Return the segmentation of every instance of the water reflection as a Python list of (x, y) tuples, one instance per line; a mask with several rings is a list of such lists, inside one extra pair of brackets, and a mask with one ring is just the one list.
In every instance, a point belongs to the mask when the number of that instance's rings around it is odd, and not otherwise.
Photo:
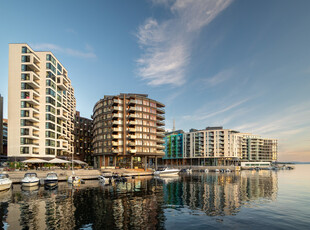
[(141, 178), (131, 179), (125, 183), (117, 183), (103, 187), (96, 181), (89, 181), (79, 187), (71, 187), (66, 183), (59, 183), (58, 188), (53, 190), (46, 190), (42, 187), (27, 191), (15, 184), (13, 191), (9, 191), (5, 194), (0, 194), (0, 215), (2, 219), (1, 227), (12, 229), (138, 229), (165, 229), (165, 208), (187, 208), (191, 210), (199, 210), (210, 216), (236, 215), (243, 205), (254, 205), (275, 200), (277, 196), (277, 174), (270, 171), (263, 171), (259, 172), (223, 173), (200, 173), (189, 175), (183, 175), (173, 178)]

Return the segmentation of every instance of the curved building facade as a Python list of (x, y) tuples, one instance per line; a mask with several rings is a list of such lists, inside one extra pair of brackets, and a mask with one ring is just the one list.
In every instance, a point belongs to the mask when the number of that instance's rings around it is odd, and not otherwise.
[(125, 168), (139, 168), (156, 167), (157, 162), (157, 158), (164, 156), (164, 124), (165, 116), (164, 104), (151, 99), (145, 94), (121, 94), (113, 96), (105, 96), (95, 104), (93, 111), (93, 153), (95, 166), (100, 167), (107, 167), (109, 166)]

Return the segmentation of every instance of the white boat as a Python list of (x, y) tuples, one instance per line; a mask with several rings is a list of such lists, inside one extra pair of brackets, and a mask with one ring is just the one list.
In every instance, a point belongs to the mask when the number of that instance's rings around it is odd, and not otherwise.
[(215, 173), (216, 171), (217, 173), (221, 171), (219, 169), (215, 169)]
[(99, 179), (98, 177), (100, 183), (105, 184), (109, 184), (109, 179), (104, 177), (102, 174), (100, 177), (99, 175)]
[(175, 169), (163, 168), (165, 169), (161, 169), (154, 172), (154, 175), (159, 176), (172, 176), (179, 175), (177, 174), (181, 171), (179, 169)]
[(76, 185), (81, 183), (81, 179), (77, 176), (74, 174), (73, 174), (69, 176), (68, 179), (68, 183), (71, 184)]
[(57, 173), (53, 172), (50, 172), (50, 174), (49, 172), (44, 180), (44, 186), (47, 187), (56, 187), (58, 183), (58, 178)]
[(186, 169), (187, 174), (188, 173), (192, 173), (192, 169)]
[(229, 169), (227, 169), (224, 171), (230, 173), (232, 171)]
[(204, 172), (207, 173), (210, 171), (207, 169), (205, 169)]
[(0, 191), (2, 191), (10, 189), (12, 185), (12, 181), (9, 179), (9, 175), (7, 174), (0, 174)]
[(24, 177), (21, 181), (22, 186), (28, 187), (35, 186), (39, 185), (39, 180), (40, 182), (39, 178), (38, 178), (36, 173), (26, 173)]

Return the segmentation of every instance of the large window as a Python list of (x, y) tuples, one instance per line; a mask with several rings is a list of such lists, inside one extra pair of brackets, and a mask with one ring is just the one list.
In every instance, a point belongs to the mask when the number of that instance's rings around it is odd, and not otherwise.
[(29, 135), (30, 134), (29, 129), (23, 128), (21, 130), (21, 135)]
[(56, 85), (52, 80), (48, 79), (47, 81), (46, 79), (46, 86), (49, 86), (53, 88), (54, 89), (56, 89)]
[(46, 94), (49, 95), (53, 96), (54, 98), (56, 95), (55, 91), (50, 88), (47, 88), (46, 90)]
[(51, 79), (55, 82), (56, 82), (56, 77), (52, 72), (48, 71), (46, 73), (46, 78), (50, 78)]
[(56, 68), (50, 63), (46, 63), (46, 68), (52, 70), (55, 75), (56, 73)]
[(54, 99), (50, 97), (46, 97), (46, 103), (49, 103), (55, 106), (55, 100)]
[(20, 153), (23, 154), (29, 154), (29, 147), (21, 147), (20, 149)]
[(27, 47), (23, 46), (22, 49), (22, 53), (31, 53), (29, 49)]
[(48, 54), (46, 56), (46, 60), (49, 61), (50, 61), (55, 65), (56, 65), (56, 61), (52, 55)]
[(54, 114), (55, 114), (55, 108), (49, 105), (46, 105), (46, 112), (50, 112)]
[(21, 117), (29, 117), (29, 111), (25, 110), (21, 110)]
[(21, 58), (21, 62), (30, 62), (30, 56), (24, 56), (24, 54)]
[(21, 74), (21, 80), (30, 80), (30, 75), (28, 74)]
[(46, 114), (46, 119), (47, 121), (51, 121), (55, 122), (55, 116), (50, 114)]
[(55, 124), (48, 122), (46, 122), (46, 129), (56, 130), (55, 129)]
[(55, 149), (46, 148), (46, 154), (49, 155), (55, 155)]

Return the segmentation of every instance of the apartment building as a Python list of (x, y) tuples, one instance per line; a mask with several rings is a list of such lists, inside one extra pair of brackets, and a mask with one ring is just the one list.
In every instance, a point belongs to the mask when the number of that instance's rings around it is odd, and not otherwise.
[(3, 150), (2, 154), (4, 159), (5, 159), (7, 158), (3, 156), (7, 156), (7, 151), (8, 135), (8, 121), (7, 119), (3, 119)]
[(264, 138), (260, 136), (247, 133), (241, 133), (237, 131), (229, 129), (223, 129), (223, 127), (207, 127), (206, 129), (202, 130), (191, 129), (188, 133), (182, 133), (183, 139), (183, 146), (182, 157), (180, 154), (176, 154), (175, 148), (180, 145), (181, 141), (180, 140), (176, 141), (175, 134), (167, 133), (166, 135), (165, 150), (166, 154), (164, 158), (164, 164), (181, 165), (214, 165), (212, 166), (221, 165), (232, 165), (240, 164), (241, 161), (246, 162), (272, 162), (277, 160), (277, 140), (275, 139)]
[(162, 158), (164, 155), (164, 124), (165, 116), (164, 104), (149, 98), (147, 94), (121, 94), (113, 96), (105, 96), (95, 104), (93, 111), (93, 143), (95, 162), (95, 166), (100, 167), (105, 167), (109, 166), (129, 168), (145, 168), (157, 165), (157, 158)]
[(74, 140), (74, 119), (76, 104), (73, 88), (67, 70), (55, 56), (49, 51), (34, 51), (28, 44), (9, 44), (9, 64), (8, 99), (8, 157), (21, 158), (39, 157), (44, 158), (53, 158), (57, 156), (66, 157), (71, 156), (74, 150), (73, 146)]
[(183, 137), (184, 131), (182, 130), (176, 130), (178, 131), (169, 132), (165, 133), (165, 139), (164, 137), (165, 143), (165, 155), (162, 159), (168, 164), (176, 165), (180, 165), (182, 164), (183, 156)]
[(81, 117), (79, 111), (76, 111), (75, 120), (75, 129), (74, 133), (75, 137), (74, 148), (74, 159), (77, 159), (86, 162), (90, 165), (92, 165), (92, 120), (84, 117)]

